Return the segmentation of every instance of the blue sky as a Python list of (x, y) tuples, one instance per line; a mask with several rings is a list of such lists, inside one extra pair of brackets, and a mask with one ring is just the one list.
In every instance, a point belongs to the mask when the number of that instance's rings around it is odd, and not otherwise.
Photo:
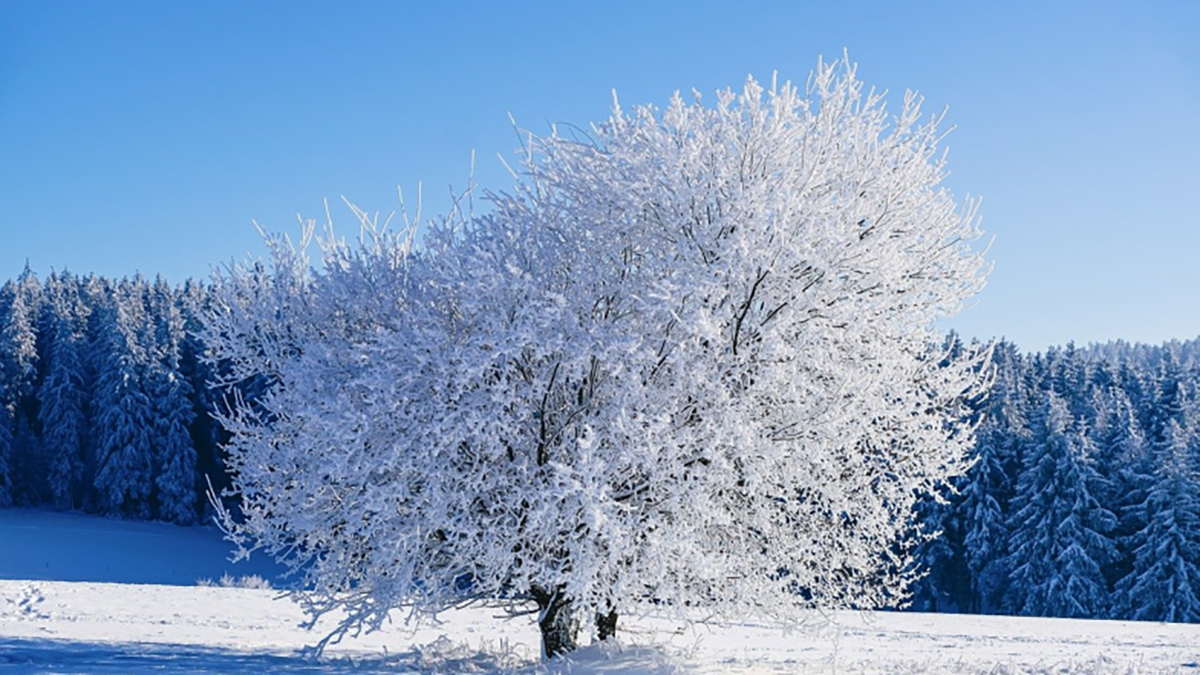
[(478, 185), (502, 190), (511, 183), (496, 156), (513, 157), (518, 141), (507, 115), (536, 133), (555, 123), (587, 124), (606, 117), (614, 88), (624, 103), (663, 103), (674, 90), (738, 87), (748, 75), (803, 80), (820, 55), (837, 58), (847, 48), (863, 81), (890, 90), (896, 104), (906, 88), (923, 93), (930, 113), (949, 107), (950, 188), (958, 195), (980, 195), (995, 270), (975, 307), (948, 323), (970, 337), (1007, 336), (1024, 349), (1115, 339), (1150, 342), (1200, 337), (1200, 25), (1200, 2), (730, 2), (305, 2), (0, 0), (0, 279), (17, 275), (27, 261), (42, 276), (52, 268), (114, 276), (161, 273), (173, 281), (206, 274), (212, 265), (261, 251), (251, 219), (272, 230), (295, 228), (296, 214), (321, 218), (328, 197), (336, 220), (353, 232), (341, 195), (370, 211), (393, 211), (399, 185), (411, 202), (422, 181), (426, 216), (448, 207), (449, 186), (465, 187), (474, 149)]

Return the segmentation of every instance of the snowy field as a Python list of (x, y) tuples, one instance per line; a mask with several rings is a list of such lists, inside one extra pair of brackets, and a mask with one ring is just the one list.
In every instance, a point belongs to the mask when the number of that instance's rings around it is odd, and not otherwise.
[(270, 568), (228, 567), (208, 528), (183, 528), (18, 510), (0, 511), (0, 673), (481, 673), (612, 675), (686, 673), (992, 673), (1176, 673), (1200, 675), (1200, 626), (1139, 623), (891, 613), (835, 615), (835, 624), (789, 634), (757, 625), (691, 629), (653, 617), (623, 621), (617, 647), (587, 647), (564, 661), (538, 662), (538, 635), (531, 616), (505, 620), (498, 609), (480, 608), (446, 613), (442, 624), (409, 631), (402, 622), (332, 647), (321, 662), (306, 661), (301, 652), (322, 634), (299, 629), (303, 614), (273, 591), (180, 585), (188, 575), (212, 578), (223, 574), (270, 573)]

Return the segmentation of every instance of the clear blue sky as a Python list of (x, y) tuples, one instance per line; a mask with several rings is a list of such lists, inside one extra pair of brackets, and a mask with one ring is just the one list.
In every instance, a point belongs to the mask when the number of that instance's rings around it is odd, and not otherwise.
[(260, 251), (251, 219), (272, 230), (295, 228), (296, 214), (322, 218), (325, 197), (349, 233), (354, 223), (339, 201), (343, 194), (368, 211), (392, 211), (399, 185), (410, 198), (423, 180), (427, 215), (446, 208), (448, 188), (465, 186), (472, 149), (477, 153), (476, 183), (498, 189), (510, 183), (496, 156), (512, 156), (518, 142), (507, 116), (539, 133), (555, 121), (584, 125), (606, 117), (614, 88), (625, 103), (664, 102), (674, 89), (710, 91), (740, 84), (748, 76), (804, 79), (819, 55), (836, 58), (847, 48), (865, 82), (890, 90), (896, 103), (905, 88), (921, 91), (931, 112), (949, 106), (951, 190), (983, 196), (983, 226), (993, 238), (995, 270), (977, 305), (950, 323), (969, 337), (1007, 336), (1024, 349), (1114, 339), (1153, 342), (1200, 335), (1200, 2), (699, 2), (309, 2), (0, 0), (0, 279), (17, 275), (27, 261), (43, 277), (52, 268), (114, 276), (161, 273), (173, 281), (207, 274), (211, 265)]

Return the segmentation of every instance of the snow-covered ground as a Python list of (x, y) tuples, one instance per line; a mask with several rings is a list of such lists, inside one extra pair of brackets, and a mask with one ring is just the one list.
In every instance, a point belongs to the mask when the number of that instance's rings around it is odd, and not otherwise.
[[(561, 673), (607, 675), (686, 673), (992, 673), (1165, 673), (1200, 674), (1200, 626), (898, 613), (836, 614), (834, 624), (789, 634), (760, 625), (686, 629), (677, 623), (651, 617), (623, 621), (616, 647), (588, 647), (566, 659), (546, 664), (538, 662), (538, 636), (531, 615), (509, 620), (499, 608), (477, 608), (445, 613), (442, 624), (411, 631), (401, 622), (331, 647), (320, 662), (306, 661), (301, 652), (324, 633), (301, 630), (302, 612), (273, 591), (231, 588), (46, 580), (54, 569), (72, 570), (70, 578), (109, 576), (119, 550), (100, 556), (90, 555), (89, 522), (116, 538), (166, 527), (135, 551), (125, 551), (148, 580), (161, 581), (158, 568), (211, 570), (201, 576), (221, 575), (221, 554), (204, 561), (188, 539), (212, 540), (207, 528), (179, 528), (31, 512), (0, 511), (0, 582), (0, 673), (393, 673)], [(64, 559), (47, 562), (25, 550), (47, 545)], [(40, 525), (23, 529), (8, 522), (15, 518)]]

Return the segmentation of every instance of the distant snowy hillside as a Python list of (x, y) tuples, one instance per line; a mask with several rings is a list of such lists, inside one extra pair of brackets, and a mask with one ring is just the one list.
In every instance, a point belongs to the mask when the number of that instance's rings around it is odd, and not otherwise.
[(231, 545), (223, 540), (221, 532), (212, 526), (182, 527), (168, 524), (118, 520), (73, 513), (62, 513), (31, 509), (0, 509), (0, 579), (50, 580), (181, 585), (193, 586), (201, 579), (217, 580), (227, 574), (233, 577), (259, 575), (278, 587), (287, 583), (278, 577), (282, 570), (265, 556), (234, 564), (230, 562)]

